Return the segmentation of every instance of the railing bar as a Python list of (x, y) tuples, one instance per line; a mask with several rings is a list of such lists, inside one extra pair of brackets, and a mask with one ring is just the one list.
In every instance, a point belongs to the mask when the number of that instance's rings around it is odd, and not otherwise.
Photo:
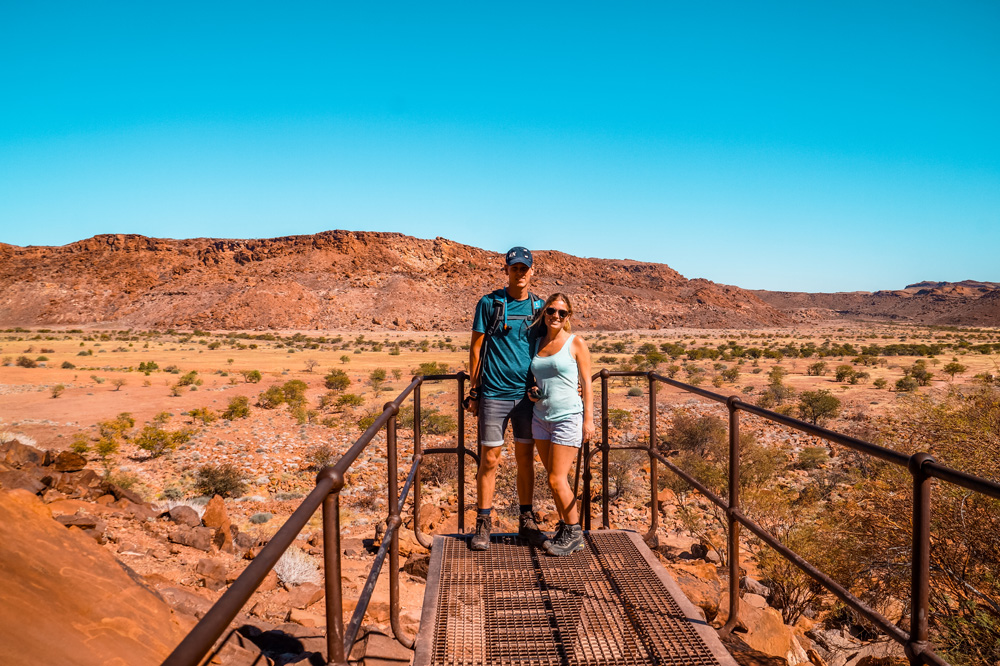
[(980, 478), (935, 462), (925, 462), (922, 467), (924, 471), (928, 475), (995, 498), (1000, 500), (1000, 484), (989, 480)]
[(390, 546), (392, 534), (398, 529), (398, 525), (391, 525), (386, 530), (365, 584), (361, 592), (351, 619), (345, 630), (344, 641), (345, 655), (349, 655), (370, 601), (370, 597), (373, 592)]
[(724, 510), (728, 509), (728, 503), (691, 476), (679, 468), (659, 453), (654, 451), (653, 455), (665, 465), (669, 469), (687, 482), (704, 495), (711, 501)]
[(423, 454), (418, 454), (414, 459), (406, 479), (402, 490), (399, 496), (399, 507), (403, 507), (415, 478), (420, 463), (423, 457)]
[(165, 660), (162, 666), (186, 666), (198, 663), (224, 632), (286, 550), (329, 494), (334, 484), (332, 479), (324, 476), (318, 479), (314, 489), (235, 581)]
[(756, 523), (745, 516), (742, 512), (734, 511), (733, 515), (740, 523), (784, 557), (831, 592), (846, 604), (872, 622), (888, 635), (899, 643), (905, 645), (909, 639), (909, 635), (885, 617), (869, 607), (834, 580), (818, 569), (806, 560), (780, 543), (776, 538)]
[(905, 467), (908, 463), (909, 456), (894, 450), (872, 444), (863, 440), (845, 435), (755, 406), (741, 401), (736, 401), (736, 405), (739, 410), (745, 411), (823, 439), (840, 444), (891, 463)]

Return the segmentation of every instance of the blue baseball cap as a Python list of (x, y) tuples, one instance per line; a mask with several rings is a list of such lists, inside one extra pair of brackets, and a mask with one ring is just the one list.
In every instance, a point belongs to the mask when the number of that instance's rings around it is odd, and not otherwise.
[(520, 263), (530, 267), (533, 265), (533, 261), (531, 252), (527, 248), (518, 246), (510, 249), (506, 254), (506, 265), (509, 266)]

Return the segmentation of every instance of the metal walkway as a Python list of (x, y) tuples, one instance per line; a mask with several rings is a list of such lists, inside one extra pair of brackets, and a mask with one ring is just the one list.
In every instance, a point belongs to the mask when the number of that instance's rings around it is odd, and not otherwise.
[(546, 665), (616, 665), (737, 666), (711, 627), (704, 622), (637, 533), (609, 530), (585, 533), (585, 550), (566, 557), (550, 557), (512, 535), (494, 535), (489, 551), (469, 551), (465, 537), (435, 536), (413, 666)]

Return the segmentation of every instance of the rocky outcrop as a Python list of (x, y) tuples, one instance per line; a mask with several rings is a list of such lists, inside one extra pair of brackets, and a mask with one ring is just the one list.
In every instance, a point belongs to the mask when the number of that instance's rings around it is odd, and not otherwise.
[[(0, 244), (0, 325), (107, 325), (135, 327), (196, 327), (204, 329), (321, 329), (382, 327), (403, 330), (468, 330), (475, 302), (482, 294), (501, 286), (501, 255), (439, 238), (428, 241), (393, 233), (330, 231), (313, 235), (263, 239), (157, 239), (134, 235), (102, 235), (61, 247), (19, 247)], [(537, 251), (533, 291), (544, 295), (559, 290), (571, 295), (580, 323), (591, 329), (625, 329), (681, 326), (702, 327), (742, 327), (782, 325), (789, 318), (748, 291), (700, 279), (688, 280), (667, 265), (632, 261), (580, 258), (555, 251)]]

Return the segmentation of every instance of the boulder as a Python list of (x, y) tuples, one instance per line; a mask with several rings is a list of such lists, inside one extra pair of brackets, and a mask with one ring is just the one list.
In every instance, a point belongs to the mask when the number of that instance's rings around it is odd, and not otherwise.
[(199, 618), (203, 617), (212, 606), (212, 601), (186, 589), (170, 586), (158, 588), (158, 591), (161, 596), (170, 607), (181, 613)]
[(45, 485), (22, 471), (15, 469), (13, 470), (0, 472), (0, 488), (7, 490), (13, 490), (17, 489), (26, 491), (34, 495), (45, 491)]
[(134, 491), (124, 488), (114, 483), (104, 482), (101, 486), (105, 493), (113, 495), (115, 499), (120, 501), (124, 499), (135, 504), (142, 505), (146, 504), (144, 498)]
[(231, 523), (227, 514), (223, 498), (216, 494), (209, 502), (202, 517), (202, 521), (205, 526), (214, 530), (214, 542), (220, 550), (230, 553), (234, 552)]
[[(759, 608), (749, 603), (743, 602), (739, 606), (738, 622), (737, 626), (747, 630), (741, 637), (744, 642), (752, 648), (769, 655), (782, 658), (791, 666), (808, 663), (808, 657), (795, 635), (794, 627), (785, 625), (779, 611), (769, 607)], [(715, 627), (721, 627), (729, 617), (729, 595), (724, 593), (719, 604), (719, 613), (712, 623)]]
[(0, 663), (72, 664), (79, 666), (119, 663), (137, 666), (160, 664), (194, 623), (190, 620), (176, 616), (155, 593), (132, 580), (110, 553), (76, 530), (68, 530), (53, 519), (46, 505), (26, 490), (0, 491), (0, 570), (5, 572), (0, 608)]
[(289, 590), (289, 605), (295, 609), (305, 609), (317, 602), (324, 597), (324, 588), (318, 584), (306, 582), (300, 585), (293, 587)]
[(185, 505), (179, 505), (170, 509), (168, 512), (169, 517), (174, 523), (190, 527), (197, 527), (201, 526), (201, 519), (196, 511), (192, 507)]
[(426, 554), (412, 553), (406, 561), (403, 567), (403, 572), (420, 579), (426, 580), (429, 570), (430, 556)]
[(54, 462), (55, 469), (60, 472), (73, 472), (82, 470), (86, 467), (87, 459), (83, 456), (73, 451), (63, 451), (56, 455)]
[(226, 561), (220, 558), (202, 558), (196, 565), (195, 572), (203, 576), (203, 583), (205, 587), (211, 590), (219, 590), (226, 586), (227, 582), (228, 567)]
[(167, 537), (171, 542), (195, 548), (206, 552), (210, 552), (212, 548), (214, 536), (214, 529), (207, 527), (199, 527), (191, 528), (184, 526), (180, 526)]
[(23, 444), (19, 441), (15, 439), (9, 441), (0, 443), (0, 460), (14, 468), (21, 468), (28, 465), (43, 466), (47, 465), (51, 463), (51, 457), (49, 452), (38, 448)]

